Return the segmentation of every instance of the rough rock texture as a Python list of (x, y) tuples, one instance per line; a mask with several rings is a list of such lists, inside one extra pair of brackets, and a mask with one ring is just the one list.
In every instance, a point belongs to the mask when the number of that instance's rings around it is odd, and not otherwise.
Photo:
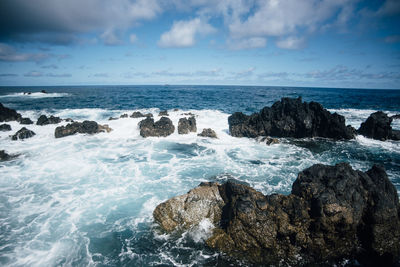
[(21, 118), (21, 114), (17, 113), (14, 109), (12, 109), (5, 107), (0, 103), (0, 122), (15, 121), (19, 121)]
[(128, 114), (123, 114), (119, 116), (121, 117), (119, 118), (128, 118)]
[(0, 161), (6, 161), (12, 159), (12, 156), (11, 156), (4, 151), (5, 150), (0, 150)]
[(180, 118), (178, 124), (178, 133), (181, 134), (187, 134), (190, 132), (196, 132), (197, 130), (196, 121), (195, 117), (190, 117), (189, 119), (185, 118)]
[(392, 119), (400, 119), (400, 114), (396, 114), (396, 115), (391, 116)]
[(20, 139), (20, 140), (29, 138), (35, 135), (36, 134), (32, 131), (24, 127), (23, 127), (12, 136), (12, 140), (16, 140)]
[(201, 133), (198, 134), (198, 136), (205, 137), (214, 138), (218, 138), (215, 132), (215, 131), (210, 128), (204, 128)]
[(130, 116), (131, 118), (135, 118), (148, 117), (153, 117), (153, 114), (150, 113), (144, 114), (140, 112), (136, 111), (137, 112), (133, 112)]
[(332, 114), (321, 106), (321, 104), (314, 102), (302, 102), (300, 97), (296, 99), (290, 98), (282, 98), (281, 101), (276, 102), (270, 107), (264, 107), (259, 113), (255, 113), (249, 116), (239, 112), (235, 113), (228, 118), (229, 128), (231, 135), (237, 137), (249, 137), (253, 138), (259, 136), (288, 137), (302, 138), (305, 137), (322, 137), (336, 139), (352, 139), (355, 135), (355, 130), (350, 126), (346, 126), (344, 117), (336, 113)]
[(56, 117), (52, 115), (49, 117), (48, 117), (45, 115), (41, 115), (38, 119), (36, 123), (38, 125), (42, 125), (40, 126), (51, 124), (57, 124), (61, 122), (61, 118), (57, 117)]
[(373, 113), (369, 116), (365, 122), (363, 122), (358, 130), (358, 133), (363, 135), (367, 137), (383, 141), (389, 139), (396, 140), (400, 140), (400, 131), (394, 130), (392, 129), (391, 124), (393, 118), (388, 116), (388, 115), (381, 111)]
[(152, 136), (159, 137), (165, 137), (170, 135), (175, 131), (175, 127), (170, 119), (166, 117), (161, 117), (159, 121), (155, 122), (153, 118), (147, 117), (147, 118), (139, 122), (140, 134), (143, 137), (148, 137)]
[(278, 139), (276, 138), (266, 137), (262, 136), (264, 137), (257, 137), (257, 141), (261, 143), (265, 143), (267, 145), (279, 144), (280, 143)]
[[(294, 184), (290, 196), (275, 194), (266, 196), (248, 186), (229, 181), (221, 185), (214, 183), (202, 184), (187, 194), (161, 204), (154, 210), (154, 218), (167, 231), (171, 231), (182, 225), (187, 228), (201, 220), (201, 215), (214, 221), (218, 216), (212, 217), (208, 214), (221, 214), (219, 222), (215, 223), (216, 229), (213, 234), (206, 242), (211, 247), (224, 252), (229, 255), (255, 263), (264, 265), (279, 264), (284, 262), (293, 266), (312, 264), (337, 264), (346, 259), (355, 260), (366, 266), (388, 266), (400, 263), (400, 204), (396, 189), (388, 178), (383, 167), (374, 166), (367, 172), (353, 170), (348, 163), (342, 163), (335, 166), (329, 166), (318, 164), (300, 172)], [(203, 192), (218, 187), (218, 195), (215, 189), (210, 193), (197, 196), (198, 191)], [(201, 203), (207, 203), (199, 216), (202, 205), (196, 205), (201, 198)], [(187, 219), (192, 216), (196, 216), (195, 220)], [(220, 197), (224, 200), (221, 204)]]
[(169, 116), (168, 111), (166, 110), (162, 111), (160, 111), (158, 115), (159, 116)]
[(33, 124), (33, 121), (29, 118), (22, 118), (19, 120), (20, 124), (28, 125)]
[(82, 133), (93, 134), (103, 132), (110, 132), (112, 129), (107, 126), (109, 125), (99, 125), (97, 122), (93, 121), (85, 121), (81, 123), (79, 122), (75, 122), (68, 124), (65, 126), (60, 126), (55, 129), (55, 138), (59, 138), (71, 135), (73, 135), (77, 133)]
[(0, 131), (11, 131), (11, 126), (8, 124), (1, 124), (0, 127)]

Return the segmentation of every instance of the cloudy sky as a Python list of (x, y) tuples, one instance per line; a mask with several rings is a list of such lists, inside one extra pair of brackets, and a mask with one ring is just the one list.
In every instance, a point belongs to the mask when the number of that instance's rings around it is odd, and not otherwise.
[(170, 0), (0, 0), (0, 85), (69, 85), (128, 84), (210, 84), (372, 88), (391, 88), (400, 89), (400, 0)]

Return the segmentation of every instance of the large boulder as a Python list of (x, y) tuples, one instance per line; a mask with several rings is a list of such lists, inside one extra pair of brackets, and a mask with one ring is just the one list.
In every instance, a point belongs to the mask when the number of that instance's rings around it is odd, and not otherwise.
[(61, 118), (57, 117), (56, 117), (52, 115), (49, 117), (48, 117), (45, 115), (41, 115), (38, 119), (36, 123), (38, 125), (42, 125), (40, 126), (51, 124), (57, 124), (61, 122)]
[(22, 118), (19, 120), (20, 124), (28, 125), (33, 124), (33, 121), (29, 118)]
[(14, 109), (12, 109), (5, 107), (0, 103), (0, 122), (16, 121), (20, 121), (21, 117), (22, 118), (21, 114), (17, 113)]
[(99, 125), (97, 122), (93, 121), (86, 121), (82, 122), (75, 122), (68, 124), (65, 126), (60, 126), (55, 129), (55, 138), (59, 138), (80, 133), (93, 134), (103, 132), (110, 132), (112, 129), (107, 126), (109, 125)]
[(303, 138), (306, 137), (320, 137), (336, 139), (352, 139), (355, 135), (355, 130), (350, 126), (346, 126), (344, 117), (336, 113), (331, 113), (322, 107), (322, 105), (316, 102), (304, 103), (300, 97), (296, 99), (292, 98), (283, 98), (279, 101), (275, 102), (271, 107), (264, 107), (259, 113), (255, 113), (249, 116), (240, 112), (236, 112), (228, 118), (229, 128), (231, 135), (237, 137), (249, 137), (254, 138), (260, 136), (287, 137)]
[(193, 116), (188, 119), (186, 118), (180, 118), (178, 124), (178, 134), (187, 134), (190, 132), (195, 132), (197, 131), (196, 120)]
[[(203, 219), (208, 218), (216, 227), (212, 235), (206, 242), (208, 246), (233, 256), (256, 264), (269, 265), (278, 265), (284, 263), (295, 266), (313, 264), (338, 264), (346, 260), (357, 261), (364, 265), (377, 266), (388, 266), (400, 263), (400, 205), (396, 189), (388, 178), (383, 167), (373, 166), (368, 172), (354, 171), (348, 163), (341, 163), (334, 166), (329, 166), (318, 164), (300, 172), (294, 184), (290, 195), (282, 195), (278, 194), (264, 195), (248, 186), (231, 181), (222, 184), (212, 183), (204, 183), (187, 194), (167, 201), (157, 206), (154, 212), (154, 218), (165, 231), (184, 230), (193, 226)], [(209, 192), (198, 196), (195, 192)], [(191, 216), (196, 216), (196, 220), (190, 220)]]
[(394, 117), (390, 117), (382, 111), (377, 112), (373, 113), (369, 116), (365, 122), (363, 122), (358, 130), (358, 133), (367, 137), (383, 141), (389, 139), (396, 140), (400, 140), (400, 131), (394, 130), (392, 129), (391, 124)]
[(20, 139), (21, 140), (33, 137), (35, 134), (34, 132), (24, 127), (23, 127), (12, 136), (11, 135), (11, 139), (15, 141), (16, 140)]
[(218, 138), (216, 132), (210, 128), (204, 128), (201, 133), (198, 134), (198, 136), (202, 137), (217, 138)]
[(8, 124), (1, 124), (0, 127), (0, 131), (11, 131), (11, 126)]
[(148, 117), (147, 118), (139, 122), (140, 134), (143, 137), (151, 137), (149, 136), (158, 137), (165, 137), (170, 135), (175, 131), (175, 127), (170, 119), (166, 117), (161, 117), (160, 121), (154, 122), (154, 118)]

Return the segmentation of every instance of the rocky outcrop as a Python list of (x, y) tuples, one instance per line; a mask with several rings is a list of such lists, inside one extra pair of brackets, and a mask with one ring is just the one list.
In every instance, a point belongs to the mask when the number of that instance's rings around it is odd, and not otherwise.
[(129, 117), (128, 114), (124, 114), (120, 115), (120, 118), (128, 118)]
[(282, 98), (281, 101), (276, 102), (270, 107), (264, 107), (259, 113), (255, 113), (249, 116), (239, 112), (233, 113), (228, 119), (230, 134), (236, 137), (249, 137), (254, 138), (259, 136), (288, 137), (302, 138), (307, 137), (320, 137), (336, 139), (352, 139), (355, 135), (355, 130), (350, 126), (346, 126), (344, 117), (336, 113), (332, 114), (321, 106), (323, 105), (316, 102), (304, 103), (300, 97), (296, 99), (290, 98)]
[(143, 137), (165, 137), (170, 135), (175, 131), (175, 127), (170, 119), (166, 117), (161, 117), (160, 121), (154, 122), (154, 118), (147, 117), (147, 118), (139, 122), (140, 134)]
[(12, 136), (11, 135), (11, 139), (15, 141), (16, 140), (20, 139), (21, 140), (33, 137), (35, 134), (34, 132), (24, 127), (23, 127)]
[(262, 136), (264, 137), (257, 137), (257, 141), (261, 143), (265, 143), (267, 145), (279, 144), (280, 143), (278, 139), (276, 138), (266, 137)]
[(11, 126), (8, 124), (1, 124), (0, 127), (0, 131), (11, 131)]
[(197, 130), (196, 121), (195, 117), (190, 117), (189, 119), (185, 118), (180, 118), (178, 124), (178, 134), (187, 134), (190, 132), (196, 132)]
[(60, 126), (55, 129), (55, 138), (59, 138), (80, 133), (93, 134), (103, 132), (110, 132), (112, 129), (107, 126), (109, 125), (99, 125), (97, 122), (93, 121), (83, 121), (82, 123), (78, 122), (74, 122), (66, 125), (67, 126)]
[(396, 114), (390, 117), (393, 119), (400, 119), (400, 114)]
[(4, 151), (5, 150), (0, 150), (0, 161), (7, 161), (13, 158), (11, 157), (13, 156), (11, 156)]
[(392, 129), (391, 125), (393, 118), (388, 116), (388, 115), (381, 111), (373, 113), (369, 116), (365, 122), (363, 122), (358, 130), (358, 133), (367, 137), (383, 141), (389, 139), (396, 140), (400, 140), (400, 131)]
[(48, 117), (45, 115), (41, 115), (38, 119), (36, 123), (38, 125), (42, 125), (40, 126), (51, 124), (57, 124), (61, 122), (61, 118), (57, 117), (56, 117), (52, 115), (49, 117)]
[(150, 113), (144, 114), (140, 112), (136, 111), (137, 112), (133, 112), (130, 116), (131, 118), (135, 118), (148, 117), (153, 117), (153, 114)]
[(210, 128), (204, 128), (201, 133), (198, 134), (198, 136), (205, 137), (214, 138), (218, 138), (215, 132), (215, 131)]
[(19, 120), (20, 124), (28, 125), (33, 124), (33, 121), (29, 118), (22, 118)]
[(211, 183), (204, 183), (187, 194), (171, 199), (157, 206), (154, 212), (154, 218), (165, 231), (182, 230), (189, 228), (205, 218), (209, 218), (216, 227), (212, 235), (206, 242), (208, 246), (233, 256), (253, 263), (265, 265), (278, 265), (284, 263), (294, 266), (312, 264), (337, 264), (344, 260), (357, 261), (366, 266), (388, 266), (400, 263), (400, 204), (396, 189), (388, 178), (383, 167), (373, 166), (368, 172), (354, 171), (348, 163), (343, 163), (333, 166), (317, 164), (300, 172), (294, 184), (290, 195), (264, 195), (248, 186), (230, 181), (223, 184)]
[(5, 107), (0, 103), (0, 122), (16, 121), (20, 121), (21, 117), (22, 118), (21, 114), (17, 113), (14, 109), (12, 109)]
[(159, 116), (169, 116), (168, 111), (166, 110), (162, 111), (160, 111), (158, 115)]

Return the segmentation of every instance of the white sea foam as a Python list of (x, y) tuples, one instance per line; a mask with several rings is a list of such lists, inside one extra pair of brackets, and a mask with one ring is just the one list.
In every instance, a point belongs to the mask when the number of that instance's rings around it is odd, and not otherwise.
[(67, 97), (71, 95), (67, 93), (48, 93), (36, 92), (32, 92), (30, 93), (15, 93), (4, 95), (0, 95), (0, 98), (31, 98), (29, 99), (35, 98), (33, 99), (40, 98), (48, 98)]

